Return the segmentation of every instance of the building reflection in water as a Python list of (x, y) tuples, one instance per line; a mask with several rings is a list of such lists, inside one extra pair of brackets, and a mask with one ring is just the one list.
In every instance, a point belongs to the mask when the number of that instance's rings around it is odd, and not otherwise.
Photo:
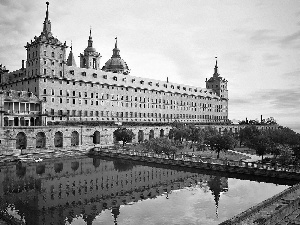
[(92, 223), (97, 215), (98, 215), (104, 210), (111, 210), (113, 223), (117, 224), (117, 219), (120, 213), (120, 206), (146, 199), (153, 198), (167, 192), (167, 197), (169, 197), (172, 190), (176, 190), (196, 185), (212, 192), (216, 203), (216, 209), (217, 211), (220, 193), (228, 190), (228, 182), (227, 178), (184, 171), (135, 164), (135, 162), (123, 160), (113, 160), (111, 161), (98, 158), (94, 158), (80, 157), (81, 158), (55, 159), (36, 163), (20, 164), (12, 164), (1, 167), (0, 178), (1, 183), (0, 187), (1, 205), (1, 209), (6, 211), (10, 208), (14, 208), (14, 213), (28, 224), (34, 225), (43, 224), (55, 225), (68, 223), (71, 224), (74, 219), (81, 217), (88, 225)]

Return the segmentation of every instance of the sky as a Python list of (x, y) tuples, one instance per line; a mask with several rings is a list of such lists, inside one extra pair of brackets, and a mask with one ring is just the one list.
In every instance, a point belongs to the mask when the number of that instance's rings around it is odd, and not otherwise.
[[(51, 21), (53, 35), (70, 46), (72, 40), (73, 52), (76, 57), (86, 48), (90, 27), (96, 50), (102, 55), (100, 67), (111, 57), (114, 46), (115, 37), (118, 37), (118, 45), (121, 57), (127, 62), (133, 76), (164, 80), (172, 82), (205, 88), (205, 79), (212, 76), (217, 56), (220, 75), (228, 80), (229, 100), (229, 119), (233, 120), (258, 119), (272, 117), (282, 126), (287, 126), (300, 133), (300, 0), (294, 0), (183, 0), (117, 0), (113, 1), (81, 0), (49, 0), (49, 17)], [(26, 58), (25, 45), (42, 31), (46, 8), (46, 1), (36, 0), (19, 1), (15, 0), (0, 0), (0, 64), (4, 65), (11, 71), (21, 68), (21, 61)], [(79, 66), (79, 58), (75, 57), (77, 64)]]

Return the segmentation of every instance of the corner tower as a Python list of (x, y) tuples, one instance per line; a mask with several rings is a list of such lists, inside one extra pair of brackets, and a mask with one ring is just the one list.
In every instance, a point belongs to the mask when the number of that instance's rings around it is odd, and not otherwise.
[(90, 30), (90, 34), (87, 48), (85, 49), (83, 54), (80, 54), (80, 66), (81, 68), (94, 69), (99, 70), (100, 68), (100, 61), (101, 55), (96, 50), (93, 46), (93, 42), (92, 38), (91, 29)]
[(51, 76), (49, 77), (58, 76), (63, 77), (64, 73), (65, 51), (67, 47), (65, 43), (61, 43), (57, 38), (53, 37), (51, 30), (51, 22), (49, 19), (49, 13), (48, 9), (49, 5), (49, 2), (45, 2), (47, 6), (45, 19), (43, 25), (43, 30), (39, 36), (35, 36), (34, 39), (27, 43), (25, 47), (27, 51), (26, 70), (26, 77), (43, 76)]
[(228, 99), (228, 95), (227, 84), (228, 81), (225, 78), (221, 77), (218, 70), (217, 57), (216, 58), (216, 65), (215, 63), (214, 73), (212, 77), (207, 80), (206, 78), (206, 87), (207, 89), (211, 89), (220, 97), (224, 99)]

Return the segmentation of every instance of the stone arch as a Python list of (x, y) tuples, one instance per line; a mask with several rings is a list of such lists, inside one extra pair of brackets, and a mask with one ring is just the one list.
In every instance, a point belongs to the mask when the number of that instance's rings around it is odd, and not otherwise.
[(93, 158), (93, 164), (95, 168), (99, 167), (100, 165), (100, 158)]
[(149, 140), (154, 139), (154, 130), (151, 129), (149, 133)]
[(39, 164), (41, 165), (37, 165), (36, 168), (36, 173), (40, 175), (44, 173), (45, 173), (45, 165), (43, 164)]
[(78, 146), (79, 144), (79, 133), (77, 131), (73, 131), (71, 134), (71, 146)]
[(99, 131), (95, 131), (93, 135), (93, 144), (100, 144), (100, 132)]
[(63, 163), (59, 162), (61, 163), (55, 163), (54, 165), (54, 169), (56, 173), (60, 173), (63, 169)]
[(16, 149), (26, 149), (27, 147), (27, 138), (25, 133), (23, 132), (19, 132), (16, 137)]
[(160, 131), (160, 137), (164, 137), (164, 130), (162, 128)]
[(59, 131), (55, 133), (54, 140), (54, 146), (57, 147), (63, 147), (63, 133)]
[(144, 140), (144, 134), (143, 130), (139, 130), (138, 133), (138, 142), (143, 142)]
[(71, 162), (71, 167), (73, 171), (76, 171), (79, 167), (79, 162), (77, 161), (73, 162)]
[(46, 136), (44, 132), (38, 132), (36, 136), (36, 148), (45, 148), (46, 146)]

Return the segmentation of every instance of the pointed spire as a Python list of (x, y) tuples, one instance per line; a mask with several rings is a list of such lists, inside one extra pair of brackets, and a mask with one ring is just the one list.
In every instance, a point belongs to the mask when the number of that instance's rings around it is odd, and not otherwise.
[(121, 58), (119, 54), (120, 52), (120, 51), (117, 46), (117, 37), (114, 39), (116, 40), (115, 44), (115, 48), (113, 49), (113, 53), (112, 58)]
[(48, 16), (49, 14), (48, 10), (49, 2), (46, 2), (47, 7), (45, 20), (48, 20)]
[(219, 76), (218, 69), (217, 61), (217, 57), (216, 58), (215, 56), (216, 62), (214, 70), (214, 76)]
[(71, 43), (70, 51), (67, 61), (67, 66), (72, 66), (76, 67), (76, 64), (74, 56), (72, 50), (72, 40)]
[(49, 2), (46, 2), (47, 7), (45, 20), (43, 24), (43, 32), (46, 37), (50, 37), (52, 36), (51, 29), (51, 23), (49, 19), (49, 12), (48, 5), (49, 7)]
[(91, 31), (92, 29), (90, 26), (90, 33), (88, 43), (88, 47), (93, 47), (92, 33)]

